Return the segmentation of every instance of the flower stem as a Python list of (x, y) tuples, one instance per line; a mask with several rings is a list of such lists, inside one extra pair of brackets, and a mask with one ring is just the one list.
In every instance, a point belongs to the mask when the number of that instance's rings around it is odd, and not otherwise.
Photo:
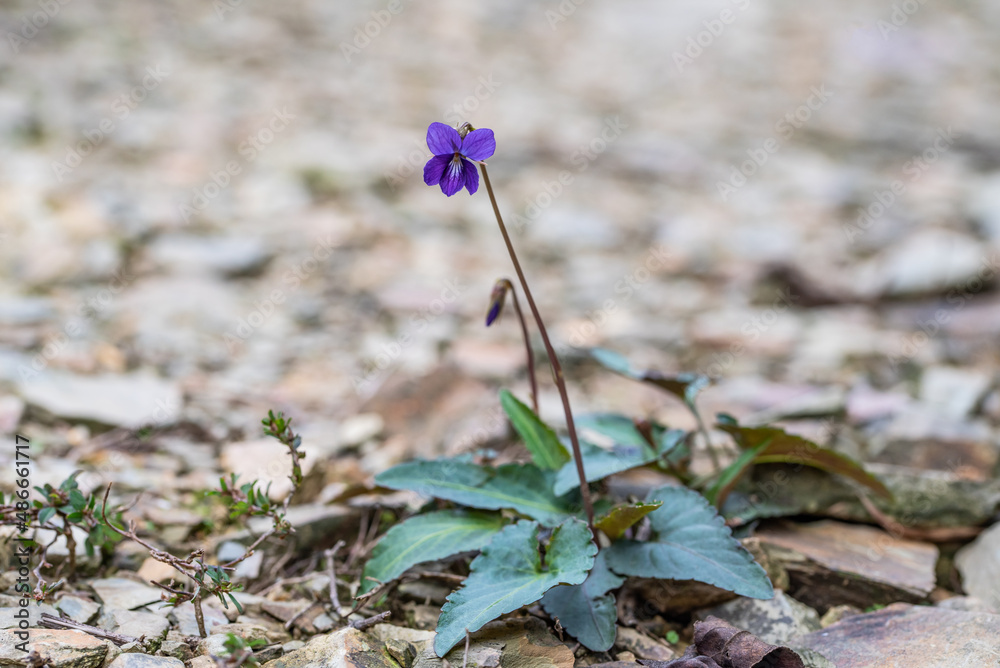
[(480, 170), (501, 232), (530, 309), (539, 329), (553, 373), (554, 378), (562, 401), (575, 463), (580, 483), (580, 491), (588, 522), (593, 532), (594, 513), (584, 469), (583, 461), (562, 370), (542, 319), (534, 300), (501, 215), (485, 165), (480, 162)]
[(535, 413), (539, 413), (537, 380), (535, 368), (534, 357), (525, 318), (521, 309), (517, 295), (516, 289), (509, 279), (501, 279), (511, 293), (514, 307), (516, 315), (519, 320), (526, 349), (527, 367), (530, 382), (532, 406)]

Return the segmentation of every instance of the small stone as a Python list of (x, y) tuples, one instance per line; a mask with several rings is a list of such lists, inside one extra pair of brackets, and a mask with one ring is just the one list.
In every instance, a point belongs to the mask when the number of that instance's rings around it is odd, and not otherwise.
[[(182, 635), (196, 637), (200, 635), (193, 605), (188, 602), (175, 607), (170, 611), (169, 615), (177, 625), (177, 629)], [(204, 625), (207, 633), (212, 633), (214, 627), (230, 623), (222, 611), (215, 607), (203, 603), (202, 608)]]
[(953, 419), (961, 419), (969, 416), (992, 384), (992, 374), (983, 371), (950, 367), (936, 366), (926, 369), (922, 374), (920, 384), (920, 399), (940, 414)]
[(792, 638), (821, 628), (820, 618), (816, 611), (788, 596), (783, 591), (777, 590), (772, 599), (766, 600), (739, 598), (698, 614), (701, 620), (710, 615), (717, 617), (758, 637), (769, 644), (782, 645)]
[[(29, 629), (28, 647), (37, 651), (47, 658), (47, 665), (51, 668), (97, 668), (102, 665), (108, 650), (105, 643), (81, 631), (69, 630)], [(22, 641), (14, 630), (0, 630), (0, 666), (26, 666), (26, 653), (16, 648)]]
[(65, 616), (74, 621), (85, 624), (90, 624), (100, 611), (100, 606), (96, 603), (90, 600), (74, 596), (64, 596), (56, 602), (55, 607)]
[(108, 668), (184, 668), (184, 662), (176, 658), (168, 656), (156, 656), (140, 653), (123, 653), (110, 663)]
[(385, 641), (387, 652), (404, 668), (411, 668), (417, 656), (417, 651), (413, 644), (398, 638), (390, 638)]
[(17, 386), (19, 394), (28, 404), (56, 417), (71, 420), (79, 420), (126, 428), (138, 428), (148, 424), (169, 424), (175, 420), (181, 405), (181, 392), (176, 384), (145, 373), (85, 376), (57, 370), (48, 370), (35, 378), (22, 381)]
[(213, 273), (228, 278), (250, 276), (260, 273), (266, 266), (272, 256), (263, 242), (255, 238), (229, 237), (199, 237), (191, 235), (173, 235), (161, 237), (148, 246), (148, 251), (151, 258), (157, 263), (175, 273), (187, 276), (194, 273), (203, 272)]
[(897, 603), (876, 612), (851, 616), (833, 625), (798, 638), (791, 644), (812, 649), (835, 661), (837, 668), (895, 668), (899, 666), (994, 666), (997, 660), (997, 640), (1000, 636), (1000, 615), (957, 611), (936, 607)]
[(669, 661), (677, 657), (675, 653), (666, 643), (658, 641), (633, 628), (618, 626), (614, 647), (625, 650), (642, 659), (660, 661)]
[(111, 631), (136, 638), (143, 637), (148, 640), (163, 636), (170, 625), (169, 621), (163, 616), (149, 612), (126, 610), (111, 610), (114, 624)]
[(181, 577), (177, 570), (168, 564), (162, 562), (151, 557), (146, 557), (136, 574), (143, 580), (161, 583), (167, 583), (172, 579), (176, 581)]
[(285, 623), (294, 618), (312, 605), (307, 601), (266, 601), (261, 606), (262, 611)]
[(820, 626), (824, 628), (840, 621), (852, 615), (861, 614), (863, 611), (855, 606), (849, 605), (837, 605), (832, 607), (824, 614), (820, 620)]
[[(18, 606), (0, 608), (0, 629), (14, 629), (19, 628), (20, 622), (23, 618), (18, 616), (26, 609)], [(48, 614), (59, 618), (58, 611), (51, 606), (46, 604), (39, 605), (31, 604), (26, 610), (28, 611), (28, 622), (30, 626), (34, 628), (39, 626), (42, 614)]]
[(189, 644), (182, 641), (169, 639), (163, 641), (158, 652), (159, 655), (173, 657), (185, 662), (193, 658), (194, 654)]
[(185, 664), (190, 668), (217, 668), (217, 665), (214, 659), (206, 655), (202, 655), (200, 656), (196, 656)]
[(223, 656), (228, 654), (229, 650), (225, 647), (228, 637), (228, 633), (219, 633), (216, 626), (211, 634), (206, 637), (199, 640), (196, 649), (196, 654), (206, 656)]
[(955, 559), (955, 565), (962, 577), (964, 591), (973, 594), (988, 606), (1000, 610), (1000, 524), (995, 524), (982, 533), (971, 543), (957, 552)]
[(305, 646), (266, 663), (264, 668), (338, 668), (342, 666), (365, 666), (365, 668), (398, 668), (394, 661), (388, 657), (378, 641), (362, 632), (350, 627), (346, 627), (336, 632), (315, 637)]
[(993, 614), (1000, 614), (1000, 610), (990, 605), (981, 599), (976, 597), (968, 596), (954, 596), (937, 603), (937, 607), (953, 610), (958, 610), (960, 611)]
[(161, 601), (161, 593), (158, 589), (123, 578), (109, 578), (91, 581), (91, 587), (106, 609), (132, 610), (147, 605)]
[(374, 413), (367, 413), (349, 417), (340, 425), (339, 434), (339, 439), (342, 446), (351, 446), (361, 444), (379, 435), (384, 428), (384, 421), (380, 414)]

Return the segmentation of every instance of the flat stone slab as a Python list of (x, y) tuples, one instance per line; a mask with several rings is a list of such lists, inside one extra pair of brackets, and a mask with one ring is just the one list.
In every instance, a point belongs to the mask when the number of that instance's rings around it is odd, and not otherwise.
[(965, 666), (981, 668), (1000, 665), (1000, 615), (959, 611), (935, 607), (894, 604), (882, 610), (849, 617), (824, 629), (800, 637), (790, 644), (794, 647), (802, 646), (821, 653), (839, 668), (880, 668)]
[(821, 521), (816, 523), (796, 525), (790, 524), (760, 530), (758, 537), (772, 559), (786, 568), (791, 582), (790, 593), (798, 600), (814, 608), (825, 610), (833, 605), (850, 604), (863, 609), (873, 604), (885, 604), (900, 601), (917, 603), (925, 599), (935, 587), (935, 567), (938, 556), (938, 549), (932, 544), (895, 538), (881, 529), (832, 521)]
[(109, 374), (88, 376), (59, 371), (47, 370), (34, 378), (24, 380), (18, 384), (18, 392), (27, 403), (57, 417), (135, 429), (148, 424), (169, 424), (175, 420), (181, 405), (181, 392), (176, 384), (145, 373), (137, 373), (116, 375)]
[(91, 587), (106, 609), (130, 610), (161, 601), (161, 590), (124, 578), (108, 578), (92, 581)]
[[(108, 651), (108, 646), (102, 641), (81, 631), (69, 630), (30, 629), (27, 644), (29, 651), (34, 650), (46, 658), (47, 665), (51, 668), (97, 668), (102, 665)], [(0, 630), (0, 666), (26, 666), (26, 654), (16, 646), (23, 642), (14, 630)]]
[(124, 653), (120, 655), (109, 664), (108, 668), (184, 668), (184, 662), (174, 657), (155, 656), (141, 653)]
[(782, 645), (792, 638), (820, 629), (820, 619), (816, 611), (792, 598), (780, 590), (776, 590), (773, 599), (761, 600), (742, 597), (700, 613), (698, 617), (702, 619), (712, 616), (722, 619), (736, 627), (749, 632), (769, 644)]

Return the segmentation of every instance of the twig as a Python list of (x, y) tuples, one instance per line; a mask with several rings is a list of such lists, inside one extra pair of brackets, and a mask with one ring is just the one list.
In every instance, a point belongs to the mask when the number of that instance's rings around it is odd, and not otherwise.
[(142, 641), (141, 639), (120, 634), (113, 633), (97, 627), (53, 616), (46, 613), (42, 613), (40, 619), (39, 626), (51, 629), (65, 629), (78, 630), (84, 632), (101, 639), (109, 640), (120, 646), (129, 643)]
[(348, 625), (352, 628), (363, 631), (371, 627), (388, 619), (391, 615), (391, 611), (386, 611), (376, 615), (363, 619), (352, 622)]
[(346, 545), (345, 541), (339, 539), (336, 544), (331, 548), (325, 551), (325, 555), (328, 560), (329, 590), (329, 594), (331, 605), (339, 617), (341, 606), (337, 590), (335, 566), (334, 558), (337, 552)]
[(469, 650), (470, 646), (470, 635), (468, 630), (466, 627), (465, 640), (465, 646), (463, 658), (463, 668), (467, 668)]
[(311, 604), (291, 617), (284, 625), (285, 631), (291, 631), (296, 621), (309, 612), (322, 604), (318, 601), (314, 600)]

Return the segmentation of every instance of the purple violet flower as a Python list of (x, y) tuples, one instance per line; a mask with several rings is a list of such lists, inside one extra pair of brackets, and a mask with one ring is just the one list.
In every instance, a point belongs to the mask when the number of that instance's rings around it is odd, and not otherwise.
[(492, 156), (496, 148), (493, 130), (483, 128), (472, 130), (463, 138), (455, 128), (436, 121), (429, 126), (427, 134), (427, 144), (434, 156), (425, 164), (424, 173), (425, 183), (430, 186), (439, 184), (443, 193), (450, 197), (465, 187), (471, 195), (477, 191), (479, 184), (479, 175), (475, 165), (471, 161), (482, 161)]

